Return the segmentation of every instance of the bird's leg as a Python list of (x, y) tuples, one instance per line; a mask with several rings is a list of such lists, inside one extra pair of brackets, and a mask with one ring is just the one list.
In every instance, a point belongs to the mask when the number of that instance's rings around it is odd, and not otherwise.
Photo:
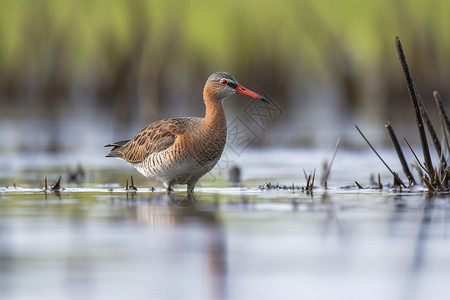
[(189, 194), (194, 193), (194, 190), (196, 183), (192, 184), (188, 184), (187, 187), (187, 193)]

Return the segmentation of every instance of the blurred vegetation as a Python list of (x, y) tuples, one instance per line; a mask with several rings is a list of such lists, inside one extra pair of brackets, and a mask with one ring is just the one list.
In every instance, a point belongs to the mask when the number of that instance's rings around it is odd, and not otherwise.
[(328, 86), (332, 95), (327, 101), (338, 103), (343, 112), (368, 118), (385, 120), (396, 117), (393, 113), (408, 105), (407, 94), (395, 50), (393, 39), (396, 34), (401, 37), (414, 77), (423, 96), (431, 100), (431, 90), (439, 89), (444, 98), (450, 97), (450, 86), (446, 83), (450, 78), (450, 38), (448, 20), (450, 13), (450, 0), (371, 0), (363, 1), (289, 0), (271, 1), (267, 0), (223, 1), (193, 0), (178, 1), (66, 0), (0, 0), (0, 118), (15, 120), (44, 119), (50, 121), (49, 129), (74, 113), (91, 111), (98, 119), (115, 120), (116, 127), (143, 124), (164, 117), (203, 113), (203, 103), (199, 100), (203, 84), (208, 75), (219, 70), (228, 71), (249, 88), (266, 91), (288, 112), (299, 103), (314, 100), (314, 91)]

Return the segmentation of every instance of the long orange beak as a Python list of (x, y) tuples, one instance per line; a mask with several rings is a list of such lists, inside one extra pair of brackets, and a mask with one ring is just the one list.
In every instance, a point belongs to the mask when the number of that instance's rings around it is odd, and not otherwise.
[(238, 83), (235, 89), (238, 94), (246, 95), (256, 99), (258, 99), (266, 103), (270, 103), (268, 99), (265, 97), (248, 89), (243, 86), (239, 84)]

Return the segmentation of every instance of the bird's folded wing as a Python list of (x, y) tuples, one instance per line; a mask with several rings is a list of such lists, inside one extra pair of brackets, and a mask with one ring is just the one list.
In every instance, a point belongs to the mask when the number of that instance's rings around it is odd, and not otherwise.
[(155, 122), (149, 125), (136, 134), (137, 135), (123, 147), (122, 156), (123, 159), (131, 163), (136, 163), (143, 160), (152, 153), (164, 151), (169, 148), (175, 143), (177, 136), (185, 132), (185, 123), (183, 118), (175, 118), (171, 119), (168, 119)]

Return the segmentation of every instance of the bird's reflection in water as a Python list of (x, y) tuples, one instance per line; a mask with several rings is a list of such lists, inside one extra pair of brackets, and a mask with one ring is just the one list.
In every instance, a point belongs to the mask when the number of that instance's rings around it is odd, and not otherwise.
[(169, 204), (174, 207), (179, 208), (191, 208), (195, 210), (196, 206), (195, 205), (197, 201), (197, 196), (193, 193), (178, 193), (170, 192), (164, 194)]
[[(189, 225), (195, 224), (194, 229), (202, 231), (205, 243), (205, 247), (201, 251), (200, 255), (204, 256), (205, 262), (207, 266), (207, 276), (210, 281), (206, 286), (210, 295), (209, 299), (226, 299), (227, 270), (226, 251), (226, 237), (221, 223), (217, 215), (217, 203), (213, 201), (200, 201), (199, 197), (193, 193), (182, 193), (170, 192), (168, 193), (159, 193), (143, 202), (136, 199), (136, 205), (131, 205), (127, 207), (127, 219), (134, 221), (140, 226), (156, 228), (182, 228), (186, 229)], [(180, 247), (179, 243), (183, 243), (183, 241), (175, 241), (173, 247)]]

